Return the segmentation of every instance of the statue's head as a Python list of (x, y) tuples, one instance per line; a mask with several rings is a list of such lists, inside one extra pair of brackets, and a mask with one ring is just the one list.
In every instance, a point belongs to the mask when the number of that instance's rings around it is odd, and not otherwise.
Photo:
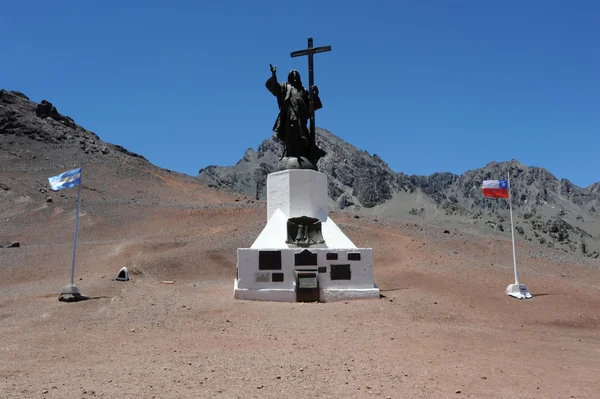
[(288, 83), (292, 84), (293, 85), (300, 85), (302, 84), (300, 75), (298, 71), (294, 69), (290, 71), (288, 75)]

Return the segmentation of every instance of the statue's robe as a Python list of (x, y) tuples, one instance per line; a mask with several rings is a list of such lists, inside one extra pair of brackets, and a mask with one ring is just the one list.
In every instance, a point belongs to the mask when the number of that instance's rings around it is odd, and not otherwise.
[[(309, 92), (300, 85), (297, 87), (287, 82), (278, 83), (274, 75), (266, 81), (265, 85), (270, 92), (276, 97), (280, 111), (274, 124), (273, 131), (277, 133), (277, 137), (284, 142), (286, 150), (287, 157), (298, 157), (303, 156), (310, 160), (310, 134), (306, 124), (310, 118), (309, 105)], [(313, 95), (313, 105), (315, 111), (323, 107), (319, 95)]]

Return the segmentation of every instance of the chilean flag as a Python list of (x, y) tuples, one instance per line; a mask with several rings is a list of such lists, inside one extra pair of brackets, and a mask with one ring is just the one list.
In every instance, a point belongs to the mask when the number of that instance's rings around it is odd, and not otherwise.
[(484, 197), (497, 198), (509, 198), (509, 194), (508, 181), (506, 180), (483, 180), (482, 190)]

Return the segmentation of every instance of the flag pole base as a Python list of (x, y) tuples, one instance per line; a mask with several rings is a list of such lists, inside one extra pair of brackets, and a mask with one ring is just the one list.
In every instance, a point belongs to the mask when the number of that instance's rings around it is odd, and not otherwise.
[(532, 297), (531, 293), (528, 291), (527, 287), (523, 284), (509, 284), (506, 290), (506, 294), (515, 298), (520, 299), (531, 299)]
[(66, 302), (75, 302), (90, 299), (83, 295), (82, 295), (78, 287), (73, 284), (65, 285), (62, 289), (59, 297), (59, 301)]

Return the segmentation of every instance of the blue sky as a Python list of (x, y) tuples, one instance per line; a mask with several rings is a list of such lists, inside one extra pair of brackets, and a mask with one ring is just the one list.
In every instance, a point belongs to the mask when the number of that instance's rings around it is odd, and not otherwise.
[(371, 1), (249, 1), (65, 1), (12, 1), (3, 3), (0, 19), (3, 34), (0, 87), (21, 91), (37, 102), (46, 99), (81, 125), (99, 135), (101, 139), (141, 154), (158, 166), (195, 176), (200, 168), (209, 165), (234, 165), (248, 148), (255, 148), (270, 136), (277, 109), (275, 98), (263, 87), (272, 62), (283, 80), (292, 67), (300, 70), (304, 83), (308, 82), (306, 57), (291, 58), (289, 52), (305, 48), (308, 36), (314, 38), (315, 46), (332, 45), (332, 52), (315, 55), (315, 78), (325, 107), (316, 113), (316, 123), (357, 147), (380, 156), (397, 172), (423, 175), (444, 171), (460, 174), (490, 162), (517, 159), (526, 165), (544, 167), (557, 176), (583, 187), (600, 180), (599, 150), (600, 146), (600, 2), (590, 1)]

